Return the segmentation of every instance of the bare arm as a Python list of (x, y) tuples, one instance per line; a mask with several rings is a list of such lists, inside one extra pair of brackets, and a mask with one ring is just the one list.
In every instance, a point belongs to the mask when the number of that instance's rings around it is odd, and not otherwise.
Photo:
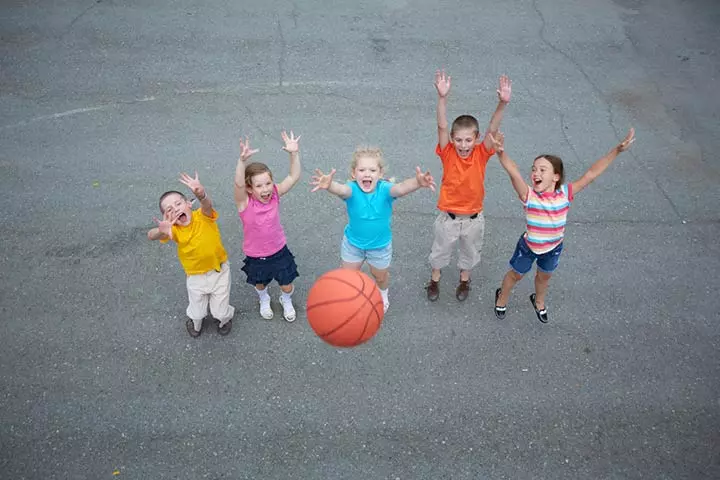
[(443, 150), (449, 142), (449, 136), (447, 114), (447, 99), (451, 86), (451, 77), (446, 75), (444, 70), (436, 72), (434, 84), (438, 93), (437, 114), (437, 120), (438, 142), (441, 150)]
[(313, 192), (324, 189), (331, 193), (343, 199), (349, 198), (352, 194), (350, 186), (333, 181), (333, 177), (337, 170), (333, 169), (327, 175), (318, 169), (315, 169), (315, 174), (311, 180), (311, 184), (315, 187), (310, 191)]
[(433, 178), (429, 171), (423, 173), (419, 167), (416, 167), (416, 173), (415, 177), (409, 178), (391, 187), (390, 193), (392, 197), (397, 198), (404, 196), (417, 190), (424, 187), (429, 188), (433, 191), (435, 191), (435, 183)]
[(635, 141), (634, 128), (631, 128), (623, 141), (612, 149), (604, 156), (597, 160), (580, 179), (572, 183), (573, 195), (575, 195), (586, 187), (604, 172), (621, 152), (623, 152), (628, 149), (631, 144)]
[(492, 143), (490, 148), (495, 150), (501, 165), (509, 175), (512, 185), (521, 201), (526, 202), (529, 188), (516, 164), (504, 151), (504, 136), (501, 132), (497, 132), (495, 135), (488, 133), (487, 138), (489, 138)]
[(291, 130), (289, 138), (285, 131), (282, 131), (282, 138), (285, 144), (283, 150), (288, 151), (290, 158), (290, 171), (288, 176), (281, 182), (277, 185), (278, 189), (278, 194), (281, 196), (288, 192), (299, 180), (301, 175), (301, 167), (299, 157), (299, 145), (298, 143), (301, 136), (295, 138), (293, 133)]
[(169, 240), (173, 238), (172, 233), (172, 227), (176, 222), (179, 216), (179, 214), (173, 217), (168, 213), (164, 213), (162, 221), (155, 218), (152, 219), (158, 226), (148, 231), (147, 235), (149, 240), (153, 241), (160, 240)]
[(495, 111), (492, 116), (483, 142), (487, 150), (491, 150), (493, 141), (488, 138), (488, 133), (493, 134), (497, 133), (503, 118), (505, 106), (509, 103), (511, 96), (511, 82), (509, 78), (504, 75), (500, 77), (499, 83), (499, 87), (497, 91), (498, 97), (498, 104)]
[(149, 240), (153, 241), (169, 239), (170, 237), (160, 231), (160, 229), (156, 227), (149, 230), (147, 235)]
[(253, 154), (258, 152), (260, 150), (252, 150), (250, 147), (249, 138), (246, 137), (245, 142), (241, 139), (239, 143), (241, 153), (237, 163), (234, 181), (234, 196), (237, 209), (241, 211), (246, 208), (248, 199), (245, 178), (245, 163)]
[(195, 174), (195, 178), (191, 177), (185, 173), (181, 173), (180, 182), (189, 187), (200, 203), (202, 213), (206, 216), (211, 217), (213, 210), (213, 204), (205, 189), (199, 180), (197, 171)]

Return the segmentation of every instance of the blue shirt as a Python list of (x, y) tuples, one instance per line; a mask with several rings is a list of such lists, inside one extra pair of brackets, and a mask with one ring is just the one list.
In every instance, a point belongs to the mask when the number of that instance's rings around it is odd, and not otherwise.
[(395, 199), (390, 193), (392, 185), (389, 181), (379, 180), (374, 190), (369, 193), (364, 193), (355, 180), (348, 183), (351, 189), (351, 196), (345, 199), (349, 222), (344, 232), (350, 244), (363, 250), (384, 248), (390, 244), (392, 240), (391, 224), (392, 210), (392, 205)]

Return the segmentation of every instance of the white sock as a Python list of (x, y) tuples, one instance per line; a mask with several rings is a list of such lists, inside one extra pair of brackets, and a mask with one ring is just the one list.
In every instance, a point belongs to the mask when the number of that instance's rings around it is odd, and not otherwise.
[(269, 295), (267, 290), (267, 286), (265, 289), (261, 290), (260, 290), (255, 287), (255, 289), (259, 297), (260, 301), (264, 301), (269, 300)]
[(290, 301), (292, 296), (294, 292), (294, 285), (292, 289), (289, 293), (282, 291), (281, 296), (281, 301)]
[(385, 304), (389, 303), (388, 298), (388, 292), (389, 288), (385, 288), (387, 289), (379, 289), (380, 292), (383, 300)]

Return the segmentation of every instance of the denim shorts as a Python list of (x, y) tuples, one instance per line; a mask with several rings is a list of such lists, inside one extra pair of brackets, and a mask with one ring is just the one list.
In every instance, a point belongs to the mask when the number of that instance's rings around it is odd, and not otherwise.
[(365, 261), (374, 268), (381, 270), (389, 268), (392, 257), (392, 242), (384, 247), (376, 249), (361, 249), (351, 244), (344, 235), (341, 246), (341, 257), (344, 262), (351, 263), (360, 263)]
[(564, 242), (556, 246), (553, 250), (539, 255), (533, 252), (528, 246), (523, 234), (517, 243), (514, 253), (509, 263), (511, 268), (516, 272), (523, 275), (527, 273), (531, 270), (533, 264), (537, 259), (537, 269), (546, 273), (551, 273), (558, 267), (560, 255), (563, 249)]

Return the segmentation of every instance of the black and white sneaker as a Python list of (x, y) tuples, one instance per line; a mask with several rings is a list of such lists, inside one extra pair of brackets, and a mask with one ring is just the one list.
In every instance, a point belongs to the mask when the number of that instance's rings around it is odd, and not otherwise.
[(501, 288), (497, 288), (495, 294), (495, 305), (494, 309), (496, 317), (501, 320), (505, 318), (506, 313), (507, 309), (507, 306), (498, 306), (497, 303), (501, 293)]
[(534, 293), (530, 295), (530, 300), (532, 304), (536, 314), (539, 321), (543, 323), (548, 323), (548, 319), (547, 308), (543, 308), (542, 310), (538, 310), (536, 304), (536, 294)]

